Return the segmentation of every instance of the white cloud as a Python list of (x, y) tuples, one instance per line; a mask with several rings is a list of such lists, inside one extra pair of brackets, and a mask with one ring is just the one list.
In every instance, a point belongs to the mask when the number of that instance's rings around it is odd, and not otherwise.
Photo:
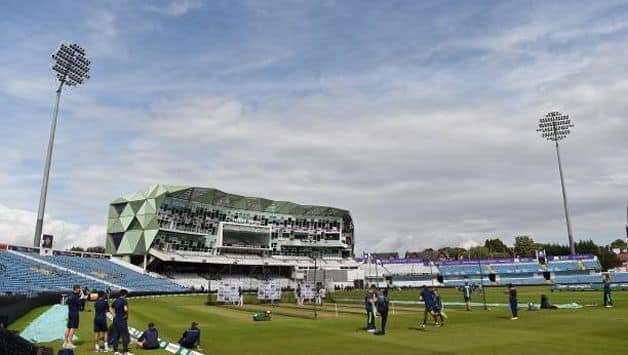
[(187, 14), (191, 10), (197, 9), (203, 6), (203, 1), (199, 0), (170, 0), (167, 5), (159, 7), (155, 6), (150, 6), (149, 8), (154, 11), (164, 14), (174, 16), (179, 16)]
[[(75, 246), (89, 247), (96, 246), (104, 246), (105, 240), (106, 230), (105, 226), (93, 225), (86, 227), (56, 219), (46, 215), (43, 231), (47, 234), (51, 234), (55, 236), (54, 249), (63, 249)], [(19, 245), (30, 246), (32, 245), (36, 217), (36, 213), (28, 211), (10, 208), (4, 205), (0, 204), (0, 242)]]

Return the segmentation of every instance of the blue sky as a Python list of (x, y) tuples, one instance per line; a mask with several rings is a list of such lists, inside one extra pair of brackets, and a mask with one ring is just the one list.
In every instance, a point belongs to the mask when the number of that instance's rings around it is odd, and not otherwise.
[(339, 206), (351, 210), (357, 225), (358, 250), (408, 250), (452, 244), (466, 246), (496, 236), (510, 242), (515, 234), (529, 234), (541, 241), (566, 241), (555, 156), (550, 144), (542, 140), (534, 130), (539, 117), (555, 109), (570, 114), (577, 126), (562, 148), (576, 238), (607, 242), (622, 235), (628, 194), (628, 128), (626, 96), (628, 92), (628, 5), (624, 2), (562, 2), (254, 1), (189, 1), (43, 2), (6, 2), (0, 18), (0, 149), (0, 240), (29, 244), (34, 223), (55, 85), (49, 57), (61, 40), (82, 43), (92, 61), (92, 78), (83, 86), (63, 93), (47, 211), (50, 231), (56, 233), (62, 245), (103, 243), (107, 201), (150, 184), (161, 182), (215, 187), (231, 192), (299, 202)]

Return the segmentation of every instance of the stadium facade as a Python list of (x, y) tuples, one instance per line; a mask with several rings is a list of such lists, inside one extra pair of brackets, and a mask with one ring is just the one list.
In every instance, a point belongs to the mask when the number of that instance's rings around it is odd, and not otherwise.
[(281, 256), (319, 258), (352, 258), (354, 254), (354, 225), (349, 211), (333, 207), (301, 205), (295, 203), (231, 194), (212, 188), (160, 184), (151, 186), (144, 190), (118, 198), (110, 203), (108, 217), (106, 251), (116, 256), (146, 256), (153, 250), (163, 253), (178, 252), (189, 252), (207, 256), (227, 254), (256, 254), (263, 257)]

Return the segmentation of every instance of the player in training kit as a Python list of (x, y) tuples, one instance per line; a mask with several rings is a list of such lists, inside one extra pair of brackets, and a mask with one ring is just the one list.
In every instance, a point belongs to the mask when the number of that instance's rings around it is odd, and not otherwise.
[(420, 298), (424, 303), (425, 306), (424, 311), (424, 318), (421, 324), (421, 327), (425, 328), (427, 320), (428, 314), (428, 313), (433, 315), (432, 311), (434, 307), (434, 299), (431, 290), (424, 285), (421, 290), (420, 294)]
[(148, 350), (155, 349), (160, 349), (158, 330), (155, 328), (154, 323), (148, 323), (148, 327), (141, 335), (137, 340), (137, 346), (142, 349)]
[(604, 277), (603, 284), (604, 305), (604, 306), (608, 308), (614, 307), (613, 306), (613, 304), (611, 294), (611, 282), (610, 277), (611, 276), (607, 275)]
[(434, 311), (433, 313), (434, 317), (440, 320), (440, 324), (436, 324), (441, 326), (444, 325), (444, 320), (445, 318), (443, 310), (442, 299), (438, 291), (435, 287), (432, 287), (432, 293), (434, 301)]
[(518, 319), (518, 308), (517, 291), (515, 287), (514, 287), (512, 283), (508, 284), (508, 289), (504, 292), (509, 295), (509, 305), (512, 315), (512, 316), (511, 320), (515, 320)]
[(94, 308), (94, 334), (95, 348), (96, 352), (100, 351), (100, 347), (99, 343), (101, 338), (103, 339), (103, 351), (107, 352), (109, 351), (108, 342), (108, 332), (107, 319), (106, 314), (109, 308), (109, 305), (105, 297), (105, 291), (98, 291), (98, 299), (95, 303)]
[(377, 335), (385, 335), (386, 326), (387, 322), (389, 307), (388, 289), (386, 287), (382, 293), (382, 294), (378, 296), (376, 304), (377, 311), (380, 315), (381, 321), (381, 327), (379, 333), (374, 333)]
[(465, 283), (462, 289), (463, 296), (466, 308), (467, 311), (471, 311), (470, 301), (471, 295), (471, 286), (465, 280)]
[(128, 306), (127, 297), (128, 291), (123, 288), (120, 292), (119, 296), (113, 303), (111, 307), (111, 311), (114, 315), (113, 323), (114, 323), (116, 332), (115, 332), (112, 345), (115, 353), (114, 355), (121, 355), (118, 351), (118, 344), (121, 337), (122, 341), (124, 355), (131, 355), (128, 349), (130, 338), (128, 327)]
[(182, 346), (188, 349), (193, 349), (198, 348), (200, 351), (200, 330), (196, 322), (192, 322), (191, 327), (183, 333), (181, 338), (178, 343)]
[(366, 330), (369, 332), (375, 332), (376, 328), (375, 323), (375, 308), (374, 304), (377, 300), (377, 296), (375, 292), (375, 286), (371, 285), (368, 290), (365, 296), (364, 301), (365, 308), (367, 315), (367, 323)]
[(77, 284), (73, 286), (73, 292), (67, 299), (66, 303), (68, 307), (68, 314), (67, 327), (64, 335), (64, 339), (63, 348), (75, 348), (75, 345), (73, 345), (73, 337), (76, 330), (79, 326), (79, 313), (81, 301), (84, 297), (81, 293), (81, 286)]
[(295, 292), (296, 292), (297, 304), (299, 305), (303, 305), (302, 291), (301, 284), (302, 283), (298, 283)]

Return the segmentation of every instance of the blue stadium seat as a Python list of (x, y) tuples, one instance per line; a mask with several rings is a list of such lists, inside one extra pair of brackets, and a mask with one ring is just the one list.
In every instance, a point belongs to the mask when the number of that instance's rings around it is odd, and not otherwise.
[(90, 258), (75, 256), (41, 256), (37, 254), (27, 254), (41, 260), (97, 278), (123, 287), (138, 292), (178, 292), (185, 291), (185, 288), (166, 279), (158, 278), (137, 272), (125, 267), (112, 262), (108, 259), (94, 258)]
[[(542, 273), (547, 271), (553, 274), (554, 283), (601, 283), (601, 277), (599, 273), (601, 266), (598, 260), (592, 259), (579, 261), (575, 260), (556, 261), (552, 261), (548, 263), (546, 268), (536, 262), (481, 264), (481, 275), (496, 274), (496, 284), (501, 285), (505, 285), (511, 283), (518, 285), (542, 285), (547, 282)], [(480, 271), (480, 267), (476, 264), (471, 264), (467, 265), (439, 265), (440, 274), (443, 276), (445, 285), (450, 286), (461, 286), (465, 281), (479, 283)], [(485, 281), (488, 285), (491, 282)]]
[(0, 251), (0, 265), (2, 265), (0, 276), (0, 294), (6, 293), (21, 294), (34, 294), (46, 291), (61, 292), (69, 292), (74, 284), (80, 284), (91, 289), (103, 289), (106, 287), (103, 283), (66, 271), (51, 267), (12, 253), (7, 251)]
[(618, 283), (623, 282), (621, 283), (628, 282), (628, 273), (614, 273), (612, 274), (611, 275), (611, 282)]
[(559, 274), (554, 276), (553, 281), (556, 284), (567, 284), (590, 283), (602, 283), (602, 278), (600, 274), (590, 275), (563, 275)]

